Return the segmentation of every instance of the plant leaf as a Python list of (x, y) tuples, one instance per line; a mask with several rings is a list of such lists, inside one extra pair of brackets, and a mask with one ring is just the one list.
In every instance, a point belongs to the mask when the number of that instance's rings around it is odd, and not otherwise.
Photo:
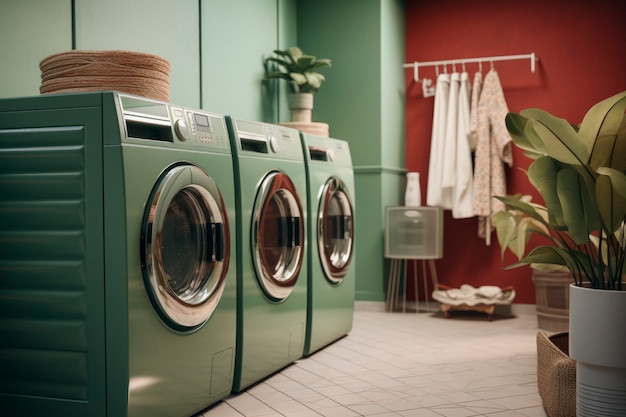
[[(544, 245), (535, 248), (521, 261), (506, 267), (505, 269), (510, 269), (537, 263), (544, 264), (560, 265), (564, 266), (570, 270), (576, 279), (580, 274), (590, 277), (592, 267), (588, 257), (580, 251), (565, 249)], [(593, 280), (589, 281), (594, 285)]]
[(600, 175), (609, 177), (614, 190), (618, 193), (624, 198), (626, 198), (626, 175), (612, 168), (602, 167), (597, 169), (597, 173)]
[(589, 235), (592, 230), (588, 226), (586, 208), (583, 202), (583, 193), (585, 189), (581, 188), (580, 178), (577, 172), (572, 169), (567, 168), (559, 171), (557, 175), (557, 190), (563, 213), (563, 219), (572, 238), (577, 245), (586, 244), (589, 240)]
[(566, 164), (582, 164), (586, 163), (589, 157), (589, 151), (583, 142), (581, 142), (577, 132), (567, 120), (556, 117), (545, 111), (538, 109), (525, 109), (520, 114), (533, 120), (533, 127), (537, 135), (541, 139), (543, 146), (543, 150), (546, 155)]
[(496, 234), (499, 244), (500, 242), (501, 256), (502, 260), (508, 247), (517, 257), (519, 261), (522, 257), (525, 251), (519, 253), (512, 248), (510, 246), (511, 241), (515, 239), (517, 223), (514, 216), (508, 212), (500, 211), (493, 214), (492, 217), (494, 223), (496, 227)]
[(626, 199), (616, 192), (614, 192), (614, 187), (611, 178), (608, 176), (602, 175), (597, 178), (596, 185), (596, 198), (598, 210), (603, 222), (604, 229), (608, 235), (612, 234), (621, 227), (622, 223), (625, 219), (626, 215)]
[(494, 196), (494, 198), (502, 202), (509, 209), (518, 211), (535, 219), (541, 222), (544, 222), (544, 218), (537, 212), (536, 207), (537, 206), (521, 200), (519, 194), (514, 196)]
[(580, 127), (579, 135), (590, 151), (589, 165), (594, 169), (603, 166), (612, 167), (622, 171), (626, 168), (626, 161), (624, 157), (626, 150), (626, 129), (625, 124), (626, 118), (624, 114), (626, 107), (626, 90), (599, 102), (590, 108), (586, 114)]
[(511, 136), (513, 141), (517, 147), (532, 154), (543, 154), (542, 149), (542, 142), (541, 140), (534, 131), (531, 120), (519, 114), (509, 112), (505, 118), (505, 123), (508, 131)]
[(558, 195), (557, 184), (557, 176), (559, 169), (554, 159), (548, 156), (544, 156), (536, 160), (529, 166), (528, 177), (531, 183), (539, 192), (543, 198), (548, 212), (550, 216), (550, 224), (556, 227), (565, 227), (566, 223), (563, 216), (563, 210), (561, 206), (561, 202)]

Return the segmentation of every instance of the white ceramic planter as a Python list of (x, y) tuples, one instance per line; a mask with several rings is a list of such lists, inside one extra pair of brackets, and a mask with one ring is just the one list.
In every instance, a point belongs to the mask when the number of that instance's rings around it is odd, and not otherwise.
[(288, 104), (290, 109), (292, 122), (297, 122), (310, 123), (312, 120), (312, 112), (314, 100), (312, 93), (294, 93), (288, 95)]
[(601, 417), (606, 416), (626, 416), (626, 291), (598, 290), (570, 285), (570, 318), (569, 355), (577, 361), (577, 416)]

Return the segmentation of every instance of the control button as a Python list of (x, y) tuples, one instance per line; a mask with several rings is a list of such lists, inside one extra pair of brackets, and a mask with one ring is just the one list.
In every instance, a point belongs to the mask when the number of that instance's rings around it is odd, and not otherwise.
[(191, 135), (191, 133), (184, 119), (178, 119), (175, 123), (175, 131), (180, 140), (185, 141), (189, 139)]
[(335, 154), (333, 150), (334, 149), (328, 149), (327, 154), (328, 161), (333, 162), (335, 159)]
[(278, 140), (273, 136), (268, 137), (270, 148), (273, 151), (271, 152), (277, 153), (279, 149), (278, 144)]

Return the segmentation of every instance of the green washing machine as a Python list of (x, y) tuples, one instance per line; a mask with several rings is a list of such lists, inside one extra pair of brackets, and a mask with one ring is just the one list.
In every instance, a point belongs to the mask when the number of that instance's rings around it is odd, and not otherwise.
[(238, 392), (292, 363), (303, 356), (306, 315), (306, 211), (306, 173), (298, 130), (279, 126), (227, 117), (227, 121), (231, 135), (237, 190), (237, 231), (238, 331), (233, 391)]
[(4, 415), (83, 417), (120, 417), (189, 416), (231, 394), (236, 342), (236, 281), (233, 238), (235, 203), (231, 148), (224, 116), (113, 92), (101, 92), (0, 100), (0, 379), (0, 409)]
[(354, 211), (355, 191), (353, 170), (349, 146), (347, 141), (301, 133), (303, 151), (306, 158), (308, 197), (308, 283), (307, 322), (304, 354), (309, 355), (344, 336), (352, 329), (355, 297), (354, 236)]

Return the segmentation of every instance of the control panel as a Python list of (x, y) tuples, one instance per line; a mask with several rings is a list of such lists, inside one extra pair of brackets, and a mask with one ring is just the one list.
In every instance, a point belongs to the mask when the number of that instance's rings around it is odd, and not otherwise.
[(194, 144), (208, 145), (212, 147), (229, 148), (229, 139), (224, 116), (214, 114), (200, 110), (194, 110), (166, 103), (120, 94), (120, 103), (124, 117), (126, 136), (130, 138), (154, 140), (169, 142), (179, 141)]

